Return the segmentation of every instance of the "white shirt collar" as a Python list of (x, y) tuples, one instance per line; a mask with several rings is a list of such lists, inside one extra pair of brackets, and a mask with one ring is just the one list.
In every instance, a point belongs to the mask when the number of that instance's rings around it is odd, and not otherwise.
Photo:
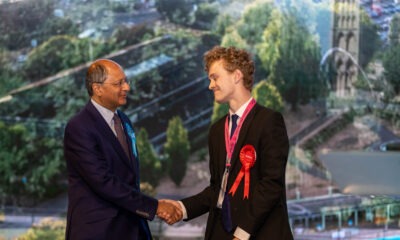
[(253, 98), (251, 96), (248, 101), (245, 103), (234, 113), (230, 110), (229, 111), (230, 116), (232, 116), (234, 114), (238, 115), (240, 120), (243, 115), (245, 110)]
[(92, 103), (99, 112), (104, 119), (113, 131), (114, 124), (113, 120), (114, 114), (114, 112), (102, 106), (92, 99), (91, 100)]

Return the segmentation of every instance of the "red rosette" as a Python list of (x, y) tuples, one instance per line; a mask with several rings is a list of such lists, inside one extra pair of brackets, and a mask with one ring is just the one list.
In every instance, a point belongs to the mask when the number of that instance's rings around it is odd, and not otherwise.
[(241, 163), (245, 168), (249, 169), (254, 166), (256, 159), (256, 153), (255, 149), (252, 145), (248, 144), (244, 146), (243, 146), (241, 150), (239, 155)]
[(250, 175), (250, 170), (254, 165), (256, 161), (256, 153), (255, 149), (252, 145), (248, 144), (244, 146), (243, 146), (241, 150), (240, 149), (239, 157), (242, 164), (242, 167), (240, 171), (235, 180), (235, 181), (230, 190), (229, 193), (233, 193), (231, 194), (234, 195), (239, 185), (241, 180), (244, 175), (244, 192), (243, 199), (245, 199), (249, 197)]

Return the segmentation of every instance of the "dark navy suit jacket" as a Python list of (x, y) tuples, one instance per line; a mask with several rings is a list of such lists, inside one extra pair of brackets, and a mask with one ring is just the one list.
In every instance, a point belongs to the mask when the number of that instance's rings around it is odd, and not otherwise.
[[(83, 239), (138, 239), (140, 228), (148, 229), (147, 221), (154, 218), (158, 204), (157, 200), (142, 194), (136, 185), (138, 177), (138, 165), (135, 158), (131, 159), (127, 156), (112, 130), (90, 101), (83, 109), (69, 121), (65, 129), (64, 144), (64, 152), (67, 164), (69, 185), (68, 190), (68, 205), (66, 239), (78, 240)], [(130, 121), (123, 113), (119, 112), (121, 119)]]

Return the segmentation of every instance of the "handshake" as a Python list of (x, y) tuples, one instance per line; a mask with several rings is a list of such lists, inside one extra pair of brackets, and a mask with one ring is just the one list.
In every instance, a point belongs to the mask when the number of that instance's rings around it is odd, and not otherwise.
[(158, 206), (156, 214), (157, 216), (170, 225), (175, 223), (179, 221), (183, 218), (183, 212), (181, 206), (177, 201), (164, 199), (160, 199), (158, 202)]

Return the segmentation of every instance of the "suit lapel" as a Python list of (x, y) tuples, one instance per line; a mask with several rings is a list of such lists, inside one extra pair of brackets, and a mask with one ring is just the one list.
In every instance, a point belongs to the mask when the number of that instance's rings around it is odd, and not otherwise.
[(222, 177), (225, 170), (225, 167), (227, 155), (225, 143), (225, 122), (228, 115), (226, 115), (217, 123), (218, 125), (215, 129), (219, 131), (215, 133), (216, 138), (218, 138), (214, 142), (216, 149), (220, 149), (217, 151), (219, 155), (217, 158), (218, 160), (218, 167), (217, 172), (218, 170), (218, 178), (222, 180)]
[(96, 127), (96, 129), (99, 129), (99, 133), (104, 136), (104, 138), (109, 140), (112, 146), (118, 154), (119, 155), (121, 160), (131, 168), (133, 167), (130, 160), (125, 154), (123, 149), (115, 135), (109, 126), (101, 115), (91, 102), (89, 101), (90, 102), (86, 105), (86, 109), (89, 113), (94, 121), (94, 123)]

